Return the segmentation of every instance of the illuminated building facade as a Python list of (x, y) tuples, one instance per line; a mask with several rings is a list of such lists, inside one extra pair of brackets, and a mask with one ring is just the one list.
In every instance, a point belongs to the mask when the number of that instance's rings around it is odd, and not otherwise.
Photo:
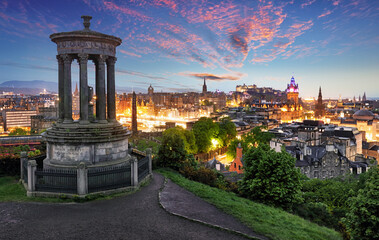
[(287, 85), (286, 93), (287, 97), (287, 101), (285, 105), (282, 108), (282, 112), (281, 121), (284, 122), (289, 122), (302, 119), (303, 112), (303, 108), (301, 104), (299, 102), (299, 89), (298, 84), (296, 84), (294, 77), (292, 77), (290, 82), (291, 83)]
[(293, 76), (292, 76), (290, 84), (287, 85), (286, 93), (287, 95), (287, 102), (294, 103), (294, 104), (298, 104), (299, 102), (299, 91), (298, 84), (295, 83), (295, 80)]

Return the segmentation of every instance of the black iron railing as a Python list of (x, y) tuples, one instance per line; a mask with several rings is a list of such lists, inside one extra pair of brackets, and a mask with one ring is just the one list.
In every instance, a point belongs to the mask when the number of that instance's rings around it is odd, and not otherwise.
[(35, 190), (45, 192), (57, 192), (77, 194), (77, 173), (76, 169), (74, 170), (56, 170), (46, 169), (44, 170), (38, 170), (35, 172), (36, 176)]
[(28, 172), (27, 163), (28, 163), (27, 159), (23, 159), (22, 162), (23, 174), (22, 178), (24, 182), (24, 183), (28, 183)]
[(149, 172), (149, 157), (147, 156), (138, 161), (138, 182), (139, 182), (147, 176)]
[(125, 165), (127, 166), (111, 167), (100, 169), (88, 169), (88, 191), (89, 193), (101, 191), (118, 188), (131, 186), (131, 165)]

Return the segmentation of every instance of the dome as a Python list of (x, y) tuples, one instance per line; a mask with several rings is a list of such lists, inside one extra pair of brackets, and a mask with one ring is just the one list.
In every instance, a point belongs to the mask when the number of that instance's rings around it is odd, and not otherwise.
[(357, 120), (373, 120), (374, 116), (374, 114), (370, 111), (366, 109), (362, 109), (354, 113), (353, 118)]

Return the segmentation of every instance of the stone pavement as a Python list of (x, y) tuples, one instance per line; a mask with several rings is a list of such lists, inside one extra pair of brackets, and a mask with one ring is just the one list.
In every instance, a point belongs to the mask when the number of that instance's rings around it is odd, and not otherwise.
[(154, 177), (150, 184), (133, 194), (120, 197), (109, 200), (102, 200), (84, 203), (67, 203), (63, 204), (43, 203), (22, 203), (14, 202), (0, 203), (0, 240), (17, 239), (36, 239), (40, 240), (45, 239), (246, 239), (245, 237), (225, 231), (196, 222), (187, 220), (173, 215), (164, 210), (158, 203), (158, 196), (164, 182), (164, 177), (158, 174), (154, 174)]
[(165, 183), (160, 195), (160, 202), (164, 209), (173, 214), (188, 219), (206, 224), (245, 236), (257, 239), (269, 239), (256, 233), (235, 218), (219, 210), (219, 209), (203, 200), (192, 193), (182, 188), (168, 179)]

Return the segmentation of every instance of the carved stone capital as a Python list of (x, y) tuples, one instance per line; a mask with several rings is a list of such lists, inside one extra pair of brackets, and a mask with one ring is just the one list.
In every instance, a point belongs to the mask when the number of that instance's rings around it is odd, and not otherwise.
[(81, 64), (86, 64), (88, 60), (89, 55), (87, 54), (80, 53), (79, 55), (78, 53), (78, 63)]
[(107, 61), (108, 56), (104, 55), (99, 55), (95, 57), (95, 60), (97, 64), (105, 64), (106, 59)]
[(56, 55), (56, 58), (58, 62), (58, 64), (63, 64), (64, 63), (62, 58), (61, 55)]
[(60, 55), (65, 64), (71, 64), (71, 63), (73, 59), (70, 55), (66, 54), (62, 54)]
[(115, 57), (108, 57), (106, 61), (107, 63), (107, 65), (114, 65), (117, 60), (117, 58)]

